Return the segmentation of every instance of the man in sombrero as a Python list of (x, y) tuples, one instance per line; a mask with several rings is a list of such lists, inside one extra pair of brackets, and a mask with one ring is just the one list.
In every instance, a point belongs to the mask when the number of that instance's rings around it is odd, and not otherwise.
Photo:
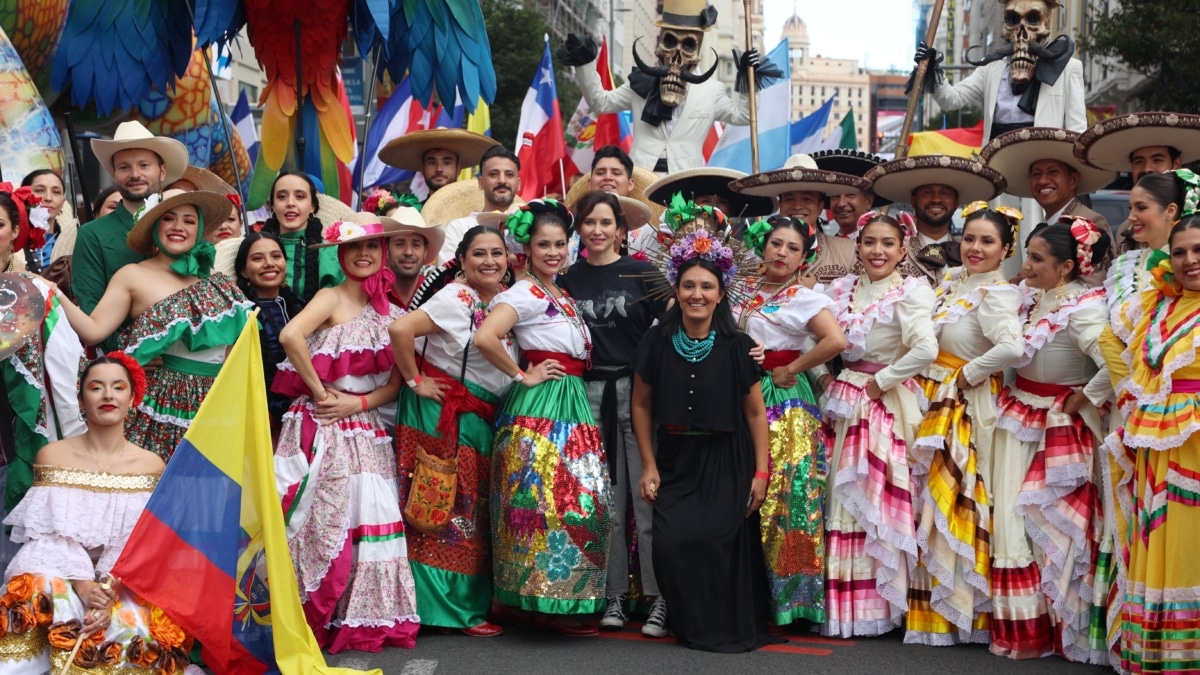
[(420, 173), (431, 195), (441, 188), (457, 181), (460, 171), (465, 168), (475, 168), (487, 150), (501, 144), (489, 137), (462, 129), (444, 129), (439, 128), (411, 132), (390, 141), (379, 151), (380, 161), (393, 167)]
[[(1110, 171), (1131, 171), (1134, 185), (1147, 173), (1164, 173), (1200, 159), (1200, 115), (1165, 112), (1140, 112), (1115, 117), (1100, 121), (1078, 136), (1074, 144), (1074, 154), (1082, 162), (1093, 167)], [(1130, 234), (1131, 223), (1127, 220), (1119, 226), (1113, 241), (1118, 255), (1139, 247)]]
[[(881, 208), (891, 202), (866, 189), (839, 195), (829, 195), (827, 206), (838, 226), (838, 237), (852, 239), (856, 236), (858, 219), (869, 210)], [(867, 171), (884, 162), (883, 158), (873, 154), (851, 149), (840, 148), (814, 152), (810, 156), (819, 169), (860, 177), (864, 176)]]
[[(1085, 206), (1078, 197), (1102, 188), (1116, 178), (1116, 172), (1098, 169), (1084, 163), (1074, 156), (1073, 149), (1079, 134), (1061, 129), (1031, 128), (1009, 132), (996, 137), (981, 150), (980, 159), (1006, 178), (1008, 194), (1036, 201), (1044, 213), (1043, 222), (1055, 223), (1065, 216), (1077, 216), (1089, 219), (1105, 232), (1110, 232), (1108, 223), (1103, 215)], [(1083, 281), (1092, 287), (1102, 285), (1115, 250)]]
[[(110, 174), (121, 196), (121, 205), (112, 212), (93, 221), (79, 229), (72, 259), (71, 286), (80, 308), (87, 314), (94, 310), (113, 276), (124, 265), (140, 262), (147, 257), (130, 249), (125, 240), (135, 224), (134, 216), (151, 196), (161, 193), (164, 187), (182, 178), (188, 166), (189, 156), (185, 146), (175, 139), (155, 136), (138, 121), (120, 123), (112, 140), (91, 139), (91, 148), (101, 166)], [(117, 347), (115, 340), (111, 337), (100, 345), (107, 352)]]
[(825, 234), (818, 225), (826, 197), (870, 190), (870, 183), (860, 177), (819, 169), (810, 155), (798, 154), (789, 158), (782, 169), (755, 174), (731, 182), (729, 188), (744, 195), (765, 197), (778, 196), (780, 216), (801, 219), (817, 228), (817, 258), (807, 268), (801, 281), (811, 288), (818, 283), (827, 284), (852, 272), (857, 262), (857, 250), (850, 240)]
[(960, 245), (951, 232), (952, 219), (961, 204), (991, 200), (1003, 192), (1007, 185), (1003, 175), (977, 161), (944, 155), (928, 155), (901, 159), (881, 164), (868, 171), (864, 178), (871, 182), (874, 193), (894, 202), (911, 204), (917, 234), (907, 244), (907, 256), (898, 268), (905, 277), (923, 275), (936, 287), (940, 283), (947, 268), (961, 265)]

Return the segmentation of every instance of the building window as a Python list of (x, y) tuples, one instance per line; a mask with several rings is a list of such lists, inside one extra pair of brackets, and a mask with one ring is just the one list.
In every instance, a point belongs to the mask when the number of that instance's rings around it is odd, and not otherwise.
[(239, 82), (238, 85), (239, 94), (244, 91), (247, 95), (247, 98), (256, 106), (259, 97), (258, 88), (257, 86), (244, 82)]

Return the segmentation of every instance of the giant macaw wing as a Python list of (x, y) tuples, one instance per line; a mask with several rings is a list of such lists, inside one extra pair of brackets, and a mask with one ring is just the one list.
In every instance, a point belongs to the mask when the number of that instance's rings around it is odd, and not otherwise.
[(429, 104), (435, 86), (440, 99), (450, 105), (460, 98), (468, 109), (473, 111), (479, 98), (491, 104), (496, 94), (496, 80), (491, 58), (490, 46), (478, 0), (403, 0), (401, 10), (394, 12), (392, 18), (388, 70), (394, 80), (399, 82), (408, 72), (412, 85), (414, 96), (425, 105)]
[(52, 88), (58, 93), (70, 86), (72, 103), (81, 108), (93, 103), (101, 116), (134, 106), (154, 88), (164, 89), (185, 72), (192, 50), (190, 11), (186, 0), (73, 0), (52, 72)]
[(246, 12), (242, 0), (192, 0), (194, 15), (194, 30), (198, 47), (206, 47), (212, 44), (230, 42), (246, 24)]
[(386, 62), (388, 55), (391, 15), (396, 9), (397, 0), (356, 0), (350, 18), (360, 55), (364, 58), (368, 58), (376, 44), (382, 47), (381, 58)]

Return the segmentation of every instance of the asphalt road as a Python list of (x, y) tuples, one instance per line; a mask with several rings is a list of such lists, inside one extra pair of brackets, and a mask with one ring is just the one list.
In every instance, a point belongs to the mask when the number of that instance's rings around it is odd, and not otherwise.
[(1015, 661), (990, 655), (985, 646), (972, 645), (943, 648), (904, 645), (899, 631), (879, 638), (850, 640), (830, 639), (790, 632), (782, 634), (787, 644), (772, 645), (752, 653), (733, 655), (702, 653), (680, 647), (673, 639), (654, 640), (643, 638), (632, 623), (625, 631), (588, 638), (569, 638), (525, 628), (508, 626), (504, 635), (494, 638), (470, 638), (457, 633), (448, 635), (425, 629), (421, 633), (415, 650), (388, 649), (378, 654), (347, 652), (329, 658), (329, 664), (357, 668), (378, 668), (388, 675), (506, 674), (613, 674), (646, 675), (680, 673), (691, 675), (738, 673), (782, 673), (868, 675), (948, 675), (952, 673), (1042, 673), (1060, 675), (1100, 675), (1113, 672), (1108, 668), (1073, 664), (1056, 657), (1033, 660)]

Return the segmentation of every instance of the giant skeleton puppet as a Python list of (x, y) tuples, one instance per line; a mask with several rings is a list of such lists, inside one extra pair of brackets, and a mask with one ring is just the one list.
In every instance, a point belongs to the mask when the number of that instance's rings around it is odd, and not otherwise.
[(967, 50), (967, 62), (977, 68), (958, 84), (947, 84), (940, 68), (941, 55), (933, 48), (922, 42), (915, 55), (916, 62), (930, 58), (931, 72), (923, 84), (942, 110), (954, 110), (973, 105), (982, 106), (985, 139), (989, 140), (1005, 132), (1028, 127), (1062, 128), (1077, 132), (1083, 132), (1087, 125), (1081, 62), (1073, 57), (1074, 43), (1064, 34), (1050, 41), (1050, 12), (1061, 5), (1059, 0), (999, 0), (1005, 7), (1002, 35), (1007, 43), (976, 62), (970, 59), (971, 48)]
[(576, 80), (591, 111), (597, 114), (632, 110), (635, 118), (630, 155), (635, 165), (664, 175), (704, 166), (703, 143), (714, 122), (746, 126), (749, 122), (748, 102), (744, 95), (748, 90), (746, 73), (749, 67), (754, 66), (756, 85), (759, 89), (782, 76), (782, 72), (760, 56), (754, 48), (735, 56), (739, 70), (734, 99), (728, 96), (722, 83), (712, 77), (717, 67), (716, 62), (706, 71), (700, 71), (705, 33), (715, 24), (717, 11), (704, 0), (664, 0), (662, 18), (655, 23), (661, 29), (654, 52), (658, 65), (648, 66), (639, 54), (635, 40), (633, 54), (636, 65), (625, 84), (612, 91), (604, 90), (594, 64), (599, 52), (591, 36), (569, 35), (565, 44), (558, 49), (557, 56), (562, 65), (574, 66)]

